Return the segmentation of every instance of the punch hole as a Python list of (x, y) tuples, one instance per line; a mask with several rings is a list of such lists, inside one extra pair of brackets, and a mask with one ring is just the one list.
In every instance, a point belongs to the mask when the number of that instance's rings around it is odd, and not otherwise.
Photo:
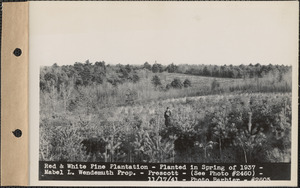
[(11, 133), (15, 134), (13, 135), (18, 138), (22, 136), (22, 131), (19, 129), (17, 129)]
[(20, 48), (16, 48), (13, 52), (14, 55), (18, 57), (22, 54), (22, 50)]

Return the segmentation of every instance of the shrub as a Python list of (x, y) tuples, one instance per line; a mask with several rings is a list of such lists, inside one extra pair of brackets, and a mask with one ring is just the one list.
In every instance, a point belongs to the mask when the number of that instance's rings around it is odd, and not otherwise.
[(169, 84), (166, 85), (166, 90), (169, 90), (171, 87), (171, 85)]
[(211, 84), (211, 89), (212, 91), (217, 90), (220, 86), (220, 84), (215, 78)]
[(132, 77), (132, 81), (133, 83), (137, 83), (140, 79), (140, 77), (136, 74), (135, 73)]
[(152, 80), (151, 80), (153, 85), (156, 87), (160, 85), (162, 85), (160, 78), (156, 75), (154, 76), (153, 76)]
[(177, 88), (181, 89), (183, 86), (183, 85), (179, 78), (175, 78), (171, 83), (171, 85), (173, 88)]
[(185, 88), (190, 87), (191, 87), (191, 81), (189, 79), (185, 79), (185, 82), (184, 80), (183, 84)]

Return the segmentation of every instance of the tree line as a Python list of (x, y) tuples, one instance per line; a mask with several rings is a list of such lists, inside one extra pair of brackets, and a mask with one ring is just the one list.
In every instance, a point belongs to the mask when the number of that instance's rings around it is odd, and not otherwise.
[(205, 65), (203, 64), (199, 65), (179, 64), (181, 65), (170, 64), (166, 66), (160, 65), (162, 64), (155, 63), (151, 66), (147, 61), (143, 66), (143, 68), (150, 70), (155, 73), (160, 72), (178, 73), (194, 75), (203, 76), (217, 77), (224, 78), (254, 78), (256, 77), (261, 78), (270, 73), (283, 75), (291, 70), (291, 66), (279, 65), (271, 65), (273, 64), (266, 65), (262, 65), (258, 63), (254, 65), (253, 64), (245, 65), (241, 64), (236, 66), (230, 65), (220, 65), (222, 66), (214, 65)]
[[(48, 91), (55, 88), (59, 91), (63, 87), (71, 85), (75, 87), (82, 86), (87, 86), (107, 82), (114, 86), (128, 82), (137, 83), (144, 76), (142, 72), (145, 71), (156, 73), (166, 72), (171, 73), (177, 73), (201, 76), (229, 78), (260, 78), (271, 73), (272, 75), (276, 75), (279, 79), (278, 81), (283, 78), (284, 74), (291, 71), (291, 66), (277, 65), (265, 65), (255, 64), (234, 66), (232, 65), (224, 65), (220, 66), (214, 65), (187, 65), (189, 64), (180, 65), (170, 64), (166, 66), (161, 64), (155, 63), (152, 65), (147, 62), (142, 65), (124, 65), (120, 64), (114, 65), (106, 64), (104, 61), (92, 63), (88, 60), (84, 63), (77, 62), (73, 65), (67, 65), (59, 66), (55, 64), (48, 66), (41, 67), (40, 74), (40, 91)], [(174, 83), (169, 85), (175, 88), (184, 86), (189, 88), (190, 84), (189, 80), (182, 84), (178, 80), (174, 80)], [(153, 83), (155, 85), (160, 85), (158, 80), (154, 78)]]

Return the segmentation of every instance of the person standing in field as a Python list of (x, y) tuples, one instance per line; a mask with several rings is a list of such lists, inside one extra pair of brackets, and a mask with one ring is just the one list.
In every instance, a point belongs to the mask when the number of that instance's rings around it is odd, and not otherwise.
[(170, 123), (171, 119), (171, 112), (169, 108), (168, 106), (164, 114), (165, 122), (166, 127), (170, 126), (170, 125), (171, 121)]

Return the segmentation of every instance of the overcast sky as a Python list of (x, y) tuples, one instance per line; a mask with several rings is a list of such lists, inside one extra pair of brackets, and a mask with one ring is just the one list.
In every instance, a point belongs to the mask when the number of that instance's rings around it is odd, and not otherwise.
[(179, 64), (231, 64), (235, 65), (255, 63), (266, 64), (281, 64), (290, 65), (297, 62), (298, 52), (298, 2), (169, 2), (93, 2), (81, 1), (77, 2), (39, 1), (30, 1), (30, 56), (35, 56), (31, 60), (42, 65), (51, 65), (55, 63), (61, 65), (84, 61), (88, 59), (92, 62), (101, 61), (111, 64), (142, 64), (147, 61), (152, 64), (156, 61), (162, 64), (168, 64), (172, 63)]

